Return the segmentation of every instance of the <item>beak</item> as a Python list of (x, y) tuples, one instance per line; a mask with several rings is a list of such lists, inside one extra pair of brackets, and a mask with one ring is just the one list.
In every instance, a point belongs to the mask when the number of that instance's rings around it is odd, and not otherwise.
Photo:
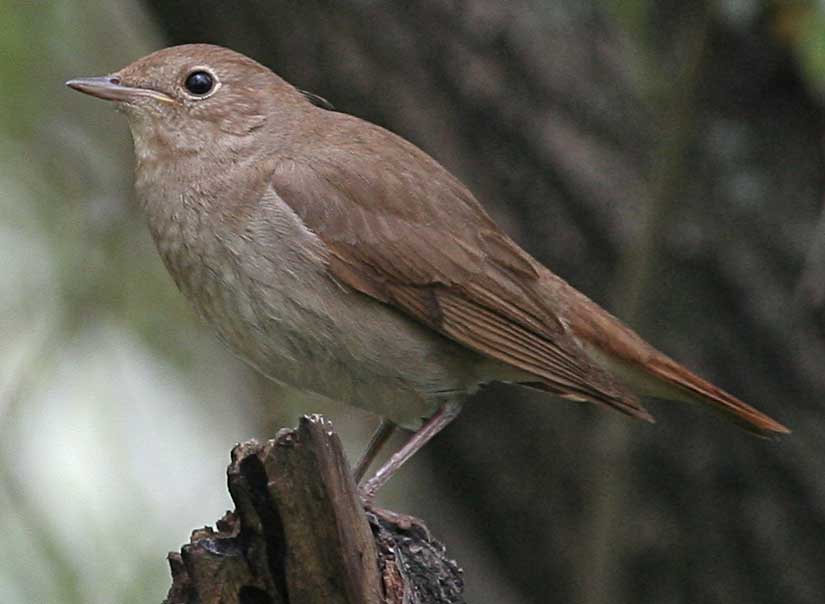
[(165, 94), (154, 90), (123, 85), (119, 77), (114, 75), (109, 76), (81, 78), (74, 79), (67, 81), (66, 85), (75, 90), (105, 100), (120, 102), (131, 102), (141, 98), (150, 98), (169, 103), (177, 103), (174, 99)]

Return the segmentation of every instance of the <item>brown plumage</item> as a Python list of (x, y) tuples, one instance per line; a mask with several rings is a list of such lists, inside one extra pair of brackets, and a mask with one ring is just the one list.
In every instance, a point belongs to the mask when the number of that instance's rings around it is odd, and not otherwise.
[[(659, 389), (636, 385), (647, 395), (669, 392), (672, 398), (706, 401), (755, 433), (788, 432), (784, 426), (703, 380), (652, 347), (622, 323), (545, 268), (500, 231), (467, 189), (424, 152), (392, 133), (348, 116), (335, 115), (336, 127), (328, 129), (320, 144), (330, 151), (319, 154), (311, 148), (307, 157), (294, 157), (277, 165), (272, 180), (276, 192), (328, 246), (332, 253), (330, 269), (338, 279), (361, 292), (396, 307), (443, 334), (472, 349), (524, 370), (539, 379), (530, 384), (567, 398), (602, 403), (640, 419), (653, 421), (632, 389), (583, 352), (594, 349), (615, 358), (614, 363), (636, 369), (664, 382)], [(344, 161), (352, 172), (342, 172), (337, 168)]]
[(118, 103), (129, 118), (138, 162), (136, 187), (163, 259), (182, 291), (241, 357), (273, 379), (370, 409), (398, 424), (413, 426), (418, 418), (433, 416), (405, 449), (366, 486), (370, 494), (406, 459), (455, 415), (462, 401), (480, 385), (493, 380), (517, 382), (570, 399), (604, 404), (637, 418), (653, 421), (638, 399), (645, 396), (706, 403), (757, 434), (786, 433), (786, 427), (698, 377), (645, 342), (638, 335), (536, 261), (496, 226), (467, 188), (427, 154), (395, 134), (351, 116), (332, 111), (316, 97), (301, 92), (258, 63), (224, 48), (191, 44), (159, 51), (107, 77), (71, 81), (69, 86)]

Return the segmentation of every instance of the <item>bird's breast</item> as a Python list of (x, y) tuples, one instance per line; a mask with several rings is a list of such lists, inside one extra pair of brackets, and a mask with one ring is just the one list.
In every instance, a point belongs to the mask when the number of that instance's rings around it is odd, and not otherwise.
[(270, 377), (293, 387), (359, 406), (410, 427), (447, 399), (461, 398), (480, 382), (474, 371), (476, 356), (380, 303), (335, 282), (327, 272), (327, 249), (323, 243), (280, 198), (272, 192), (254, 202), (254, 211), (245, 210), (243, 220), (237, 221), (207, 210), (195, 192), (181, 191), (161, 199), (152, 197), (153, 192), (144, 190), (143, 204), (149, 216), (149, 224), (160, 255), (179, 288), (236, 354)]

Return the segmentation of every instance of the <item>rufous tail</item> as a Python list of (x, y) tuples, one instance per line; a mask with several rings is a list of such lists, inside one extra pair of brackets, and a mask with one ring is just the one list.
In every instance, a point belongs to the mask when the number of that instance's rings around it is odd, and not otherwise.
[(658, 379), (663, 381), (688, 395), (691, 399), (711, 405), (714, 409), (749, 432), (766, 437), (791, 432), (788, 428), (761, 412), (694, 374), (665, 355), (657, 355), (645, 362), (645, 370), (650, 374)]
[(571, 331), (581, 343), (584, 351), (638, 394), (665, 399), (704, 403), (749, 432), (765, 437), (788, 433), (790, 430), (770, 417), (699, 377), (655, 348), (615, 317), (569, 286), (562, 286), (563, 297), (567, 302), (564, 319)]

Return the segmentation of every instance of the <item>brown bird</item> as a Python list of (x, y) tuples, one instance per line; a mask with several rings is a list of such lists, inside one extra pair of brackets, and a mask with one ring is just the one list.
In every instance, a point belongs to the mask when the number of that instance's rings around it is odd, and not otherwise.
[(499, 381), (528, 385), (571, 400), (601, 403), (637, 418), (652, 421), (639, 396), (705, 403), (756, 434), (787, 433), (786, 427), (694, 374), (659, 351), (521, 249), (490, 218), (469, 190), (434, 159), (401, 137), (355, 117), (331, 110), (322, 99), (297, 89), (256, 61), (225, 48), (198, 44), (160, 50), (108, 76), (68, 81), (71, 88), (117, 103), (129, 120), (136, 156), (136, 191), (161, 257), (180, 289), (235, 353), (270, 379), (367, 409), (384, 419), (355, 472), (359, 480), (395, 425), (416, 430), (412, 437), (361, 489), (368, 500), (402, 464), (458, 414), (464, 400), (485, 383)]

